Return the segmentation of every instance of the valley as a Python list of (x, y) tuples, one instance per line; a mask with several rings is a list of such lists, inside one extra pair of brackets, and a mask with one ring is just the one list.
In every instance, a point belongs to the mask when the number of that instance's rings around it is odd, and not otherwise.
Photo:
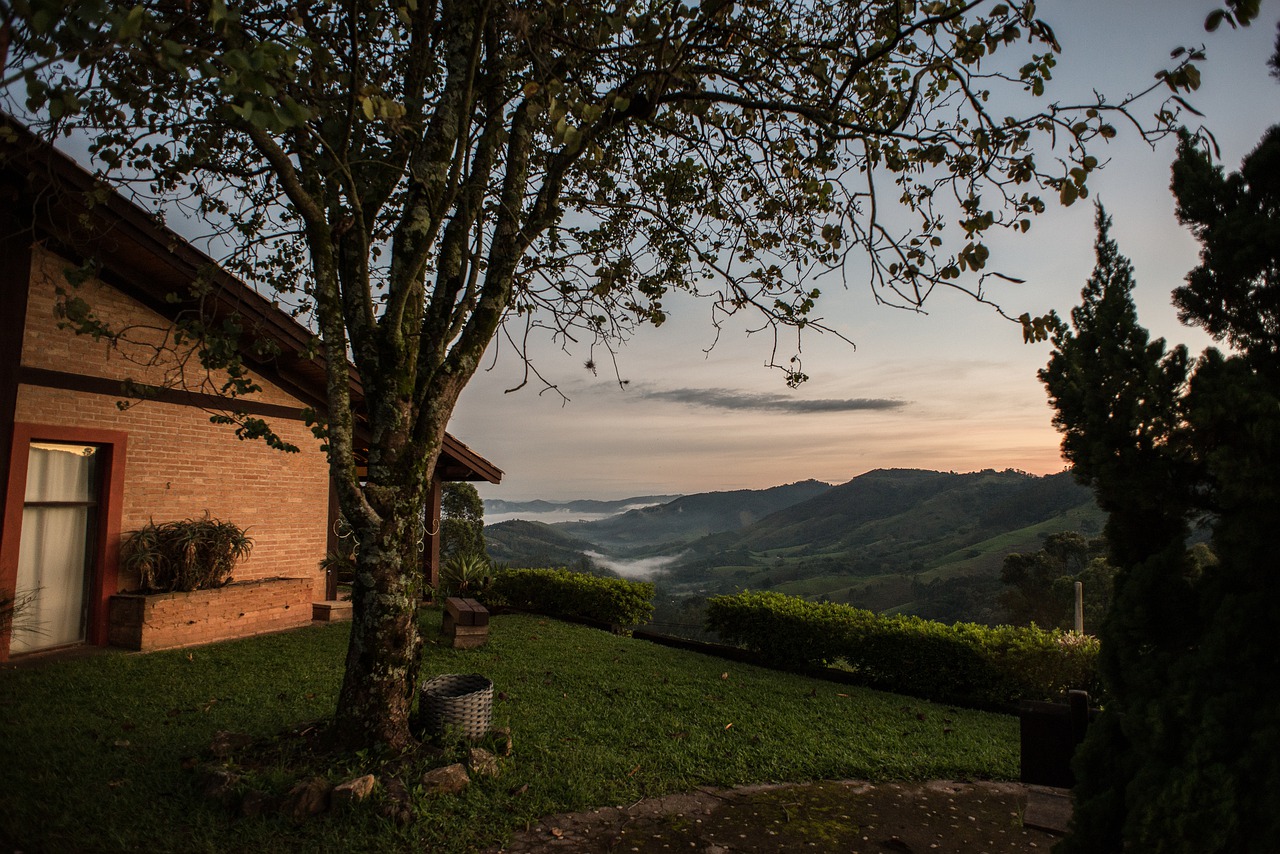
[[(706, 596), (744, 589), (769, 589), (806, 598), (843, 602), (881, 612), (908, 613), (944, 621), (1001, 622), (999, 570), (1006, 554), (1039, 550), (1045, 536), (1070, 529), (1091, 537), (1100, 534), (1105, 519), (1089, 491), (1065, 473), (1039, 477), (1012, 470), (963, 473), (896, 469), (871, 471), (837, 486), (808, 481), (762, 490), (701, 493), (629, 510), (602, 519), (551, 524), (531, 521), (508, 521), (485, 526), (490, 557), (512, 566), (566, 566), (581, 571), (646, 578), (659, 586), (659, 618), (692, 625), (690, 614)], [(627, 499), (622, 504), (642, 504), (644, 499)], [(506, 513), (520, 513), (508, 503)]]

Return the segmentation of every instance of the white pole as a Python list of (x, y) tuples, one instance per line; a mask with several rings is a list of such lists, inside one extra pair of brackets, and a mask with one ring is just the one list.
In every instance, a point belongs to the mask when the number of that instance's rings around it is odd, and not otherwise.
[(1083, 634), (1084, 629), (1083, 590), (1083, 583), (1078, 581), (1074, 583), (1075, 597), (1075, 616), (1074, 621), (1076, 634)]

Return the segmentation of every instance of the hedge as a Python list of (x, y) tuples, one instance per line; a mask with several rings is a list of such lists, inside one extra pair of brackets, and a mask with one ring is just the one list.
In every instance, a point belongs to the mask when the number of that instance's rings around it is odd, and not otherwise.
[(949, 625), (905, 615), (884, 616), (842, 604), (813, 602), (772, 592), (747, 592), (708, 600), (706, 625), (724, 641), (751, 649), (767, 663), (787, 669), (801, 670), (842, 662), (872, 687), (949, 703), (991, 709), (1014, 710), (1019, 700), (1060, 701), (1070, 689), (1083, 689), (1098, 697), (1101, 688), (1096, 669), (1098, 639), (1055, 630), (1004, 626), (992, 628), (967, 622)]
[(485, 598), (494, 603), (556, 616), (587, 619), (620, 626), (632, 626), (648, 622), (653, 613), (654, 586), (650, 583), (594, 576), (561, 569), (502, 569), (495, 573)]

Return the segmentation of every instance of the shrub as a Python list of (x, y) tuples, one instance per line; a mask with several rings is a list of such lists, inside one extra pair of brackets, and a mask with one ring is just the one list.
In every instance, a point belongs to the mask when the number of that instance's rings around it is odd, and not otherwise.
[(442, 597), (463, 596), (475, 598), (483, 598), (491, 582), (493, 566), (486, 556), (476, 553), (454, 555), (444, 562), (440, 568), (438, 592)]
[(231, 573), (236, 563), (248, 556), (252, 548), (252, 541), (243, 530), (233, 524), (213, 519), (207, 513), (202, 519), (190, 519), (157, 524), (152, 521), (142, 528), (126, 534), (121, 546), (121, 563), (127, 571), (137, 572), (142, 592), (168, 592), (215, 588), (223, 586), (231, 581)]
[(1004, 626), (992, 628), (966, 623), (947, 625), (910, 616), (882, 616), (845, 605), (812, 602), (775, 593), (751, 592), (711, 598), (707, 607), (707, 626), (725, 641), (743, 646), (759, 654), (766, 662), (789, 669), (803, 669), (842, 661), (869, 686), (944, 702), (987, 708), (1012, 709), (1019, 700), (1058, 700), (1071, 688), (1101, 692), (1096, 672), (1097, 639), (1053, 630)]
[(639, 625), (652, 618), (654, 587), (651, 583), (612, 578), (606, 578), (571, 572), (565, 569), (502, 569), (494, 574), (487, 598), (492, 602), (555, 616), (583, 618), (621, 626)]

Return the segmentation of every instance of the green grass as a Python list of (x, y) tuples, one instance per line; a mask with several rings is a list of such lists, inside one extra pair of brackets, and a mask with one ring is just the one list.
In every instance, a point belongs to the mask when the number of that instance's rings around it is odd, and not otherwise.
[[(71, 851), (137, 849), (155, 851), (469, 850), (491, 844), (546, 814), (635, 801), (700, 786), (840, 778), (907, 780), (935, 778), (1014, 778), (1017, 773), (1017, 720), (732, 663), (536, 617), (510, 615), (494, 618), (489, 645), (467, 652), (428, 644), (423, 673), (478, 672), (489, 676), (505, 698), (495, 703), (495, 724), (512, 728), (515, 750), (498, 779), (477, 781), (461, 796), (416, 797), (416, 822), (400, 828), (381, 818), (375, 801), (341, 817), (325, 817), (298, 827), (278, 817), (245, 819), (199, 796), (182, 760), (202, 753), (218, 729), (267, 736), (332, 712), (348, 630), (340, 624), (190, 650), (146, 655), (114, 653), (0, 673), (0, 760), (7, 782), (0, 790), (0, 840), (23, 850)], [(351, 758), (331, 773), (334, 781), (377, 769), (376, 761)], [(426, 625), (438, 626), (438, 613), (426, 613)]]

